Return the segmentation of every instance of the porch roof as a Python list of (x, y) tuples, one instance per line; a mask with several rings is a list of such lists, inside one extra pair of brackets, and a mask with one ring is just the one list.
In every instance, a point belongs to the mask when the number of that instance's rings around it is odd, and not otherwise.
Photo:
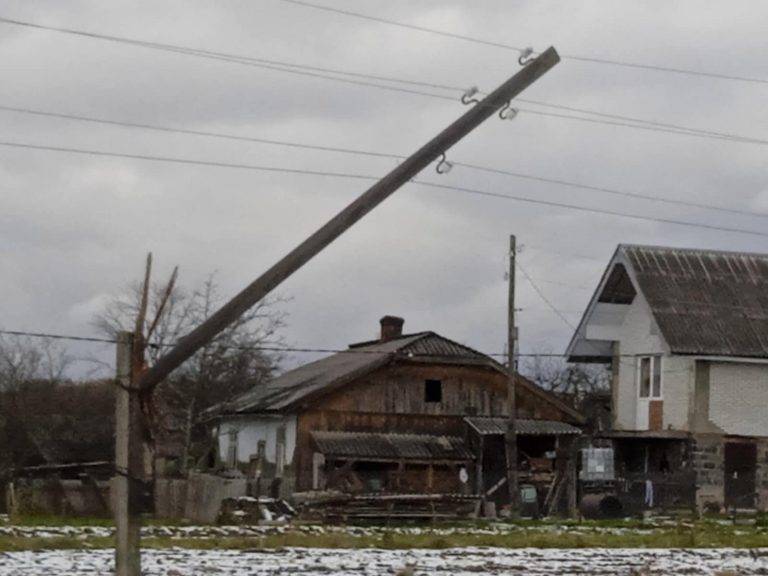
[(316, 450), (328, 457), (365, 460), (388, 461), (413, 460), (440, 460), (463, 461), (472, 460), (474, 457), (462, 439), (458, 437), (446, 436), (436, 436), (421, 434), (395, 434), (331, 431), (315, 431), (311, 433)]
[[(521, 419), (516, 419), (516, 434), (533, 436), (538, 435), (580, 435), (582, 430), (565, 422), (549, 420)], [(508, 425), (508, 418), (504, 417), (467, 417), (463, 419), (474, 431), (481, 435), (502, 435), (506, 433)]]

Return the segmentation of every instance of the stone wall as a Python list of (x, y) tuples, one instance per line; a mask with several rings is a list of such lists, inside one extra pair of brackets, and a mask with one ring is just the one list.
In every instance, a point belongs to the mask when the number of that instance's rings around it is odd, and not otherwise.
[(724, 450), (723, 437), (719, 435), (695, 435), (692, 452), (692, 465), (696, 475), (696, 502), (699, 512), (718, 511), (722, 508), (724, 501)]

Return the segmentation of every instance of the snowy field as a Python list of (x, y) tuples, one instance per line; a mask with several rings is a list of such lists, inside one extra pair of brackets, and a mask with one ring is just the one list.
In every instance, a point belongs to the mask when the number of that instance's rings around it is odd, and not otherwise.
[[(473, 576), (488, 575), (628, 575), (768, 575), (768, 549), (754, 550), (715, 549), (679, 550), (608, 549), (523, 549), (466, 548), (443, 550), (343, 550), (291, 549), (263, 551), (146, 550), (143, 555), (144, 574), (150, 576), (188, 576), (196, 575), (251, 576), (297, 574), (308, 576), (393, 575), (408, 565), (413, 565), (415, 575)], [(32, 576), (107, 575), (113, 571), (113, 551), (63, 551), (0, 553), (0, 576)]]

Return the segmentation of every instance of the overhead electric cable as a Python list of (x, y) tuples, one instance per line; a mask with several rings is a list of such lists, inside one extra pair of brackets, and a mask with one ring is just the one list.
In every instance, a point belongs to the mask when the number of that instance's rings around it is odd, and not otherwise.
[[(176, 53), (257, 67), (263, 69), (345, 83), (359, 86), (430, 97), (454, 102), (456, 97), (400, 87), (379, 83), (388, 82), (458, 92), (462, 92), (467, 88), (436, 83), (403, 79), (394, 77), (357, 72), (233, 54), (170, 44), (160, 43), (67, 28), (49, 26), (8, 18), (0, 17), (0, 22), (50, 31)], [(521, 108), (516, 108), (525, 113), (634, 129), (650, 130), (658, 132), (762, 145), (768, 144), (768, 140), (710, 130), (705, 130), (623, 115), (613, 114), (570, 106), (522, 98), (517, 98), (516, 101), (525, 103), (627, 122), (613, 122), (601, 121), (596, 118), (588, 118)], [(371, 82), (340, 77), (337, 75), (374, 80), (378, 82)]]
[[(108, 125), (206, 137), (210, 137), (312, 150), (400, 160), (407, 158), (402, 155), (331, 146), (307, 144), (289, 141), (245, 136), (220, 132), (185, 129), (153, 124), (140, 123), (73, 114), (62, 113), (26, 108), (0, 105), (0, 111), (4, 111)], [(605, 187), (570, 182), (565, 180), (534, 175), (455, 161), (454, 165), (478, 171), (534, 181), (564, 186), (595, 192), (649, 201), (690, 207), (740, 215), (768, 218), (768, 214), (761, 212), (731, 208), (684, 200), (624, 191)]]
[[(351, 17), (373, 21), (397, 27), (409, 29), (430, 34), (459, 40), (523, 53), (525, 48), (508, 44), (450, 32), (429, 27), (415, 25), (362, 13), (309, 2), (302, 0), (281, 0), (283, 2)], [(733, 75), (676, 67), (648, 64), (596, 57), (568, 54), (562, 54), (561, 58), (577, 61), (669, 73), (692, 76), (699, 76), (725, 80), (764, 84), (768, 84), (768, 79), (756, 77)]]
[[(102, 157), (113, 157), (193, 165), (272, 172), (331, 177), (375, 181), (380, 180), (378, 176), (328, 171), (302, 169), (198, 160), (142, 154), (121, 153), (105, 151), (4, 141), (0, 141), (0, 146), (87, 155)], [(764, 237), (768, 237), (768, 232), (746, 229), (634, 214), (617, 211), (587, 207), (573, 204), (529, 198), (525, 197), (416, 180), (411, 180), (412, 183), (422, 186), (526, 203), (567, 209), (610, 216), (718, 231)]]

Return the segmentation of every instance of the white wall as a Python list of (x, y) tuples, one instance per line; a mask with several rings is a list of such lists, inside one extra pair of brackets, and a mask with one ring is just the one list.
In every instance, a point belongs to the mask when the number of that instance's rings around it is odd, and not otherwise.
[[(642, 295), (638, 293), (632, 304), (628, 306), (621, 323), (616, 330), (616, 335), (620, 344), (620, 357), (619, 378), (616, 401), (614, 405), (616, 412), (616, 425), (619, 430), (637, 430), (637, 403), (636, 362), (635, 355), (668, 355), (668, 349), (653, 319), (650, 309)], [(680, 386), (673, 383), (670, 392), (670, 398), (678, 411), (681, 402), (687, 402), (686, 398), (672, 398), (680, 392)], [(666, 413), (667, 391), (664, 386), (667, 379), (662, 372), (662, 379), (664, 407)], [(666, 357), (662, 363), (662, 370), (667, 371), (668, 360)], [(684, 413), (687, 419), (687, 403)]]
[(695, 360), (689, 357), (681, 356), (665, 356), (662, 361), (663, 418), (663, 429), (671, 428), (675, 430), (690, 430), (689, 416), (692, 409), (695, 390)]
[(291, 465), (296, 443), (296, 431), (297, 419), (293, 414), (285, 416), (241, 416), (222, 421), (218, 430), (219, 456), (225, 461), (228, 454), (231, 430), (237, 431), (237, 446), (238, 462), (247, 463), (252, 455), (256, 455), (259, 441), (265, 440), (265, 456), (267, 461), (276, 464), (277, 442), (278, 428), (285, 426), (286, 435), (285, 439), (286, 465)]
[(714, 363), (710, 365), (709, 416), (710, 420), (728, 434), (751, 436), (768, 436), (768, 364)]

